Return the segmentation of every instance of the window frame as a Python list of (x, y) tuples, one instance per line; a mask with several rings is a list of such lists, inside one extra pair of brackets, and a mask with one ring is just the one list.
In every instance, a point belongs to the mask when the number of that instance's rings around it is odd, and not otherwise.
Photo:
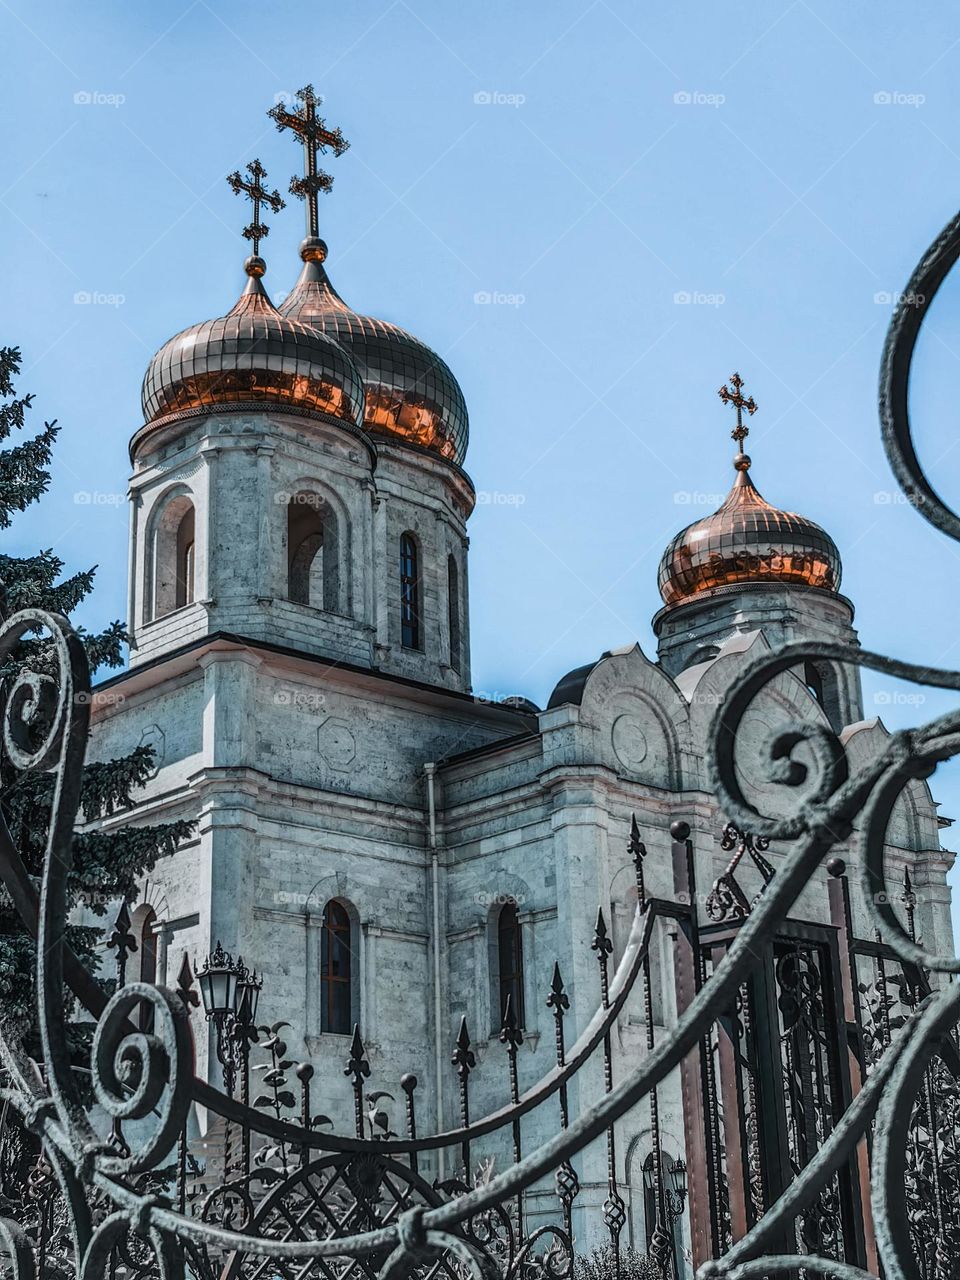
[[(497, 917), (497, 934), (496, 967), (499, 1026), (503, 1024), (508, 996), (512, 997), (512, 1005), (517, 1027), (524, 1030), (525, 1024), (523, 929), (517, 902), (511, 899), (501, 907)], [(505, 954), (505, 943), (509, 952)]]
[(421, 612), (422, 589), (421, 582), (422, 566), (419, 540), (410, 530), (401, 534), (399, 563), (400, 581), (400, 630), (401, 648), (412, 651), (423, 651), (423, 628)]
[[(324, 905), (321, 924), (320, 955), (320, 1034), (350, 1035), (354, 1025), (353, 994), (354, 969), (353, 922), (345, 905), (337, 899), (332, 899)], [(331, 963), (339, 961), (345, 962), (345, 972), (330, 972)]]

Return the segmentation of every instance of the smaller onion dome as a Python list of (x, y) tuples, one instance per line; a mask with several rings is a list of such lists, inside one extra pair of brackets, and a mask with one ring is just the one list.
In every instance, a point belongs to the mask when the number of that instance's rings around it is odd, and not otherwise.
[(396, 325), (356, 313), (343, 301), (334, 288), (323, 265), (328, 249), (319, 237), (310, 236), (302, 242), (300, 253), (305, 264), (296, 285), (279, 309), (285, 317), (313, 326), (339, 343), (354, 358), (363, 378), (365, 397), (365, 428), (372, 433), (427, 449), (460, 464), (465, 458), (469, 430), (467, 409), (461, 388), (447, 364), (422, 342)]
[(748, 430), (741, 419), (744, 408), (750, 415), (757, 409), (753, 400), (741, 396), (742, 381), (734, 374), (732, 392), (724, 386), (719, 395), (737, 408), (737, 426), (732, 434), (741, 450), (733, 460), (737, 475), (730, 493), (716, 512), (687, 526), (672, 539), (661, 559), (658, 577), (659, 592), (667, 606), (678, 605), (719, 589), (751, 584), (780, 584), (838, 591), (841, 579), (841, 559), (834, 541), (819, 525), (800, 515), (777, 509), (761, 496), (748, 475), (752, 460), (741, 449)]
[(261, 282), (266, 264), (256, 255), (246, 260), (247, 287), (227, 315), (191, 326), (166, 342), (151, 360), (142, 385), (142, 406), (147, 425), (169, 416), (233, 403), (260, 402), (331, 415), (358, 429), (364, 425), (364, 385), (353, 359), (334, 339), (291, 317), (282, 315), (271, 302)]

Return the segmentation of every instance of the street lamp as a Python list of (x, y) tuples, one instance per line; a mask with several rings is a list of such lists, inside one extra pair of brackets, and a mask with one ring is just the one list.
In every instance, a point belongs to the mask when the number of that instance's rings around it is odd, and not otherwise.
[(256, 1041), (256, 1015), (263, 979), (247, 969), (241, 956), (235, 961), (218, 940), (215, 950), (207, 958), (197, 976), (207, 1022), (213, 1022), (216, 1032), (217, 1058), (223, 1069), (224, 1086), (228, 1096), (233, 1096), (237, 1075), (240, 1071), (244, 1095), (246, 1093), (247, 1065), (250, 1043)]
[[(254, 971), (247, 970), (240, 959), (238, 963), (241, 970), (238, 986), (238, 1000), (241, 1008), (245, 1006), (246, 1016), (244, 1020), (247, 1026), (256, 1027), (256, 1022), (259, 997), (263, 987), (263, 978)], [(238, 1018), (240, 1012), (238, 1008)]]
[(196, 974), (207, 1020), (214, 1022), (219, 1030), (226, 1020), (236, 1015), (238, 1000), (238, 989), (241, 971), (229, 953), (224, 951), (219, 940), (215, 949), (204, 962), (203, 968)]
[(678, 1156), (669, 1169), (671, 1187), (667, 1188), (666, 1204), (668, 1217), (673, 1221), (682, 1216), (687, 1195), (687, 1169), (682, 1157)]

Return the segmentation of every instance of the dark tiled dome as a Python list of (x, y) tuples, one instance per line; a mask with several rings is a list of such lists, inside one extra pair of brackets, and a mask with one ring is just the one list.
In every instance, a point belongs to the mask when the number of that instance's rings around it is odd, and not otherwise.
[(446, 363), (421, 341), (395, 325), (356, 313), (337, 295), (323, 266), (327, 248), (320, 239), (306, 239), (300, 249), (305, 265), (295, 287), (279, 309), (285, 317), (310, 325), (337, 341), (355, 360), (363, 379), (365, 395), (365, 428), (372, 433), (422, 446), (460, 464), (465, 458), (468, 440), (468, 415), (461, 388)]
[(353, 359), (332, 338), (274, 308), (260, 280), (262, 260), (254, 258), (247, 261), (248, 285), (234, 307), (225, 316), (193, 325), (167, 341), (150, 361), (142, 386), (142, 403), (146, 424), (177, 414), (219, 405), (254, 401), (322, 412), (342, 420), (356, 428), (362, 428), (364, 416), (363, 382)]
[(748, 476), (750, 459), (742, 453), (736, 458), (737, 478), (727, 498), (715, 513), (691, 524), (674, 537), (661, 558), (657, 583), (666, 606), (684, 603), (704, 593), (737, 584), (780, 583), (838, 591), (841, 578), (841, 560), (835, 543), (819, 525), (797, 514), (781, 511), (764, 500)]

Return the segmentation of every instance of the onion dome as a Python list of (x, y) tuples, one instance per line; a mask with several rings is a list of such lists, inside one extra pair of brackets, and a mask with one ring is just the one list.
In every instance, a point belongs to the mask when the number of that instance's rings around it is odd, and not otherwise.
[(742, 410), (753, 413), (757, 405), (741, 396), (742, 381), (734, 374), (733, 393), (724, 388), (720, 396), (737, 407), (738, 423), (733, 435), (741, 449), (733, 461), (737, 474), (730, 493), (716, 512), (687, 526), (672, 539), (661, 559), (658, 577), (659, 592), (667, 606), (678, 605), (724, 588), (747, 585), (776, 584), (816, 588), (838, 592), (841, 578), (841, 559), (834, 541), (819, 525), (800, 515), (780, 510), (762, 498), (749, 476), (751, 460), (742, 450), (742, 442), (749, 430), (742, 423)]
[(363, 379), (365, 398), (365, 428), (372, 433), (430, 450), (459, 464), (463, 462), (468, 442), (468, 415), (462, 391), (448, 365), (422, 342), (393, 324), (355, 313), (342, 299), (332, 285), (323, 265), (327, 254), (326, 243), (313, 235), (302, 241), (300, 253), (305, 265), (294, 288), (279, 309), (285, 318), (312, 326), (335, 341), (353, 357)]
[(355, 428), (362, 428), (364, 413), (363, 383), (354, 360), (335, 340), (293, 317), (282, 315), (272, 304), (261, 282), (266, 265), (256, 254), (244, 263), (249, 280), (239, 300), (226, 315), (191, 326), (167, 341), (151, 359), (142, 387), (142, 411), (147, 425), (174, 415), (221, 406), (254, 402), (332, 415)]

